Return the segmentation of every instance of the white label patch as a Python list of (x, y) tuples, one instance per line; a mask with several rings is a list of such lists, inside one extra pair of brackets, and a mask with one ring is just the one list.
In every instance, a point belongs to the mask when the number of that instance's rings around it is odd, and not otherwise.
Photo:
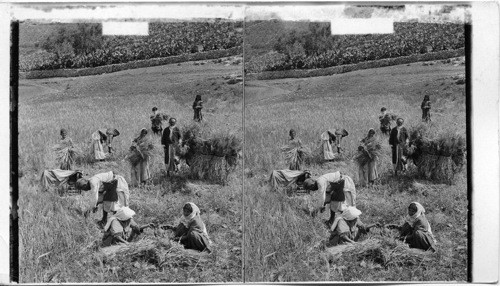
[(131, 35), (146, 36), (149, 34), (149, 22), (103, 22), (102, 30), (104, 35), (108, 35), (129, 36)]
[(335, 19), (331, 20), (331, 31), (332, 35), (360, 34), (389, 34), (394, 33), (393, 19), (385, 18), (376, 18), (358, 19), (360, 18), (352, 19), (353, 18), (347, 19)]

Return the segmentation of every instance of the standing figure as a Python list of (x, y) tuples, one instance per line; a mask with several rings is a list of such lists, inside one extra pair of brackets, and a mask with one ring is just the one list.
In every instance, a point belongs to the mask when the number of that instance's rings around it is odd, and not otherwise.
[(161, 142), (164, 148), (165, 159), (164, 161), (166, 166), (167, 176), (169, 176), (172, 172), (176, 172), (178, 169), (179, 160), (176, 157), (176, 150), (178, 147), (179, 141), (181, 137), (180, 131), (176, 125), (176, 119), (172, 117), (169, 120), (169, 127), (165, 128), (162, 135)]
[(356, 192), (355, 185), (352, 178), (337, 171), (332, 173), (325, 174), (319, 177), (315, 180), (310, 178), (305, 180), (303, 184), (304, 189), (312, 191), (318, 190), (320, 194), (322, 205), (318, 207), (322, 213), (325, 209), (325, 206), (328, 206), (330, 210), (330, 217), (327, 223), (328, 225), (332, 224), (336, 215), (335, 214), (343, 211), (347, 206), (356, 206)]
[(392, 224), (386, 226), (389, 228), (394, 228), (400, 231), (399, 239), (404, 241), (408, 244), (410, 248), (416, 248), (421, 249), (426, 251), (429, 250), (435, 251), (435, 247), (436, 241), (434, 236), (432, 232), (430, 224), (426, 218), (425, 213), (425, 209), (420, 203), (416, 202), (412, 202), (408, 207), (408, 216), (405, 223), (401, 226), (396, 225)]
[(201, 95), (197, 94), (195, 100), (193, 103), (194, 117), (194, 121), (195, 121), (199, 122), (203, 120), (202, 111), (203, 106), (203, 102), (201, 98)]
[(162, 118), (161, 114), (158, 113), (158, 111), (157, 107), (153, 107), (152, 110), (153, 114), (150, 116), (151, 124), (151, 128), (154, 134), (157, 135), (161, 135), (163, 128), (162, 126), (162, 122), (163, 118)]
[(383, 107), (381, 109), (381, 114), (379, 115), (380, 127), (381, 132), (385, 135), (389, 135), (391, 130), (391, 119), (392, 121), (390, 114), (388, 114), (386, 109), (387, 108)]
[(375, 131), (372, 127), (368, 132), (367, 136), (361, 140), (361, 144), (358, 149), (358, 152), (364, 153), (359, 155), (369, 158), (366, 160), (358, 160), (359, 180), (361, 186), (366, 186), (366, 183), (373, 184), (375, 180), (379, 178), (377, 167), (378, 152), (380, 149), (380, 145), (375, 137)]
[(330, 131), (326, 131), (321, 134), (321, 147), (323, 152), (323, 156), (325, 161), (332, 161), (335, 159), (335, 155), (333, 151), (332, 143), (332, 139), (330, 135)]
[(146, 134), (148, 133), (146, 128), (143, 128), (140, 133), (138, 137), (133, 140), (133, 144), (131, 147), (134, 152), (137, 152), (139, 159), (134, 162), (131, 167), (131, 186), (138, 186), (141, 184), (146, 184), (151, 177), (150, 172), (149, 166), (150, 160), (150, 156), (149, 152), (153, 144)]
[(423, 122), (427, 122), (431, 121), (430, 115), (430, 111), (431, 107), (430, 99), (429, 95), (425, 95), (423, 100), (421, 104), (422, 114), (422, 120)]
[(296, 152), (296, 154), (290, 154), (289, 159), (289, 169), (292, 170), (300, 170), (301, 164), (304, 160), (304, 154), (302, 151), (302, 143), (300, 139), (296, 137), (296, 132), (294, 129), (290, 129), (289, 133), (290, 139), (289, 137), (288, 145), (287, 147), (283, 149), (283, 151), (290, 152)]
[(103, 144), (107, 139), (106, 133), (100, 130), (98, 130), (91, 134), (92, 142), (92, 150), (94, 159), (99, 161), (103, 161), (106, 157), (106, 155), (104, 151)]
[(389, 140), (389, 144), (392, 148), (392, 161), (395, 174), (396, 175), (400, 172), (406, 170), (406, 159), (403, 155), (403, 151), (406, 146), (409, 137), (406, 129), (403, 125), (404, 121), (402, 118), (398, 118), (396, 122), (397, 126), (392, 129), (390, 135)]
[(105, 131), (107, 136), (106, 143), (106, 144), (108, 148), (108, 153), (111, 154), (113, 153), (112, 143), (114, 138), (120, 135), (120, 132), (116, 129), (109, 128)]
[(129, 205), (129, 197), (130, 195), (128, 185), (124, 177), (120, 175), (116, 175), (111, 171), (97, 174), (88, 179), (82, 178), (76, 182), (76, 188), (80, 190), (88, 191), (90, 190), (94, 197), (94, 199), (90, 209), (86, 211), (87, 215), (91, 210), (93, 213), (97, 212), (98, 206), (101, 203), (103, 212), (101, 221), (99, 223), (102, 227), (106, 224), (109, 212), (114, 212), (123, 207)]
[(200, 251), (206, 251), (210, 252), (209, 247), (211, 243), (207, 232), (206, 227), (201, 218), (199, 209), (194, 203), (188, 202), (183, 206), (183, 210), (179, 225), (175, 228), (171, 228), (175, 231), (175, 238), (187, 249), (192, 249)]
[(72, 170), (72, 165), (75, 160), (75, 156), (76, 156), (72, 139), (66, 136), (68, 133), (66, 129), (61, 129), (60, 134), (61, 138), (58, 145), (57, 144), (55, 148), (60, 165), (60, 170)]

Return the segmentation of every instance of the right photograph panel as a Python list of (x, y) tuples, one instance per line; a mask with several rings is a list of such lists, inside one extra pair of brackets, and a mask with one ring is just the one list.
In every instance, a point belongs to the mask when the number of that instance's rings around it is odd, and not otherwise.
[(360, 281), (470, 281), (469, 183), (467, 171), (468, 93), (467, 84), (470, 47), (467, 43), (470, 29), (470, 7), (466, 5), (337, 5), (323, 6), (289, 5), (285, 6), (249, 6), (246, 11), (244, 45), (244, 126), (245, 130), (244, 151), (245, 178), (244, 205), (244, 278), (246, 282)]

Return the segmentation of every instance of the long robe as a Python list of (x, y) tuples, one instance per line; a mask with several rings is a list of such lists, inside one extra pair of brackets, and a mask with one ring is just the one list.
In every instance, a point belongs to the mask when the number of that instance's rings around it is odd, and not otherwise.
[[(149, 170), (150, 157), (146, 155), (143, 154), (144, 157), (134, 166), (131, 167), (131, 185), (133, 186), (137, 186), (141, 184), (143, 182), (145, 182), (151, 178), (150, 169)], [(142, 137), (144, 138), (138, 138), (133, 142), (139, 145), (150, 139), (146, 137)]]
[[(360, 186), (364, 186), (368, 183), (375, 181), (379, 177), (377, 167), (377, 159), (379, 158), (374, 157), (376, 158), (372, 158), (369, 162), (364, 165), (359, 165), (358, 168), (359, 182)], [(374, 137), (367, 137), (362, 140), (363, 144), (367, 145), (372, 144), (376, 144), (376, 138)]]
[(406, 145), (406, 140), (408, 139), (408, 135), (407, 131), (405, 127), (394, 127), (391, 131), (389, 139), (389, 143), (392, 148), (392, 163), (396, 165), (396, 171), (400, 171), (404, 170), (406, 164), (403, 159), (403, 150)]
[(176, 156), (176, 151), (181, 135), (179, 130), (177, 126), (172, 127), (170, 126), (165, 128), (162, 135), (161, 143), (164, 147), (165, 154), (164, 161), (168, 171), (177, 171)]
[(416, 248), (424, 250), (428, 250), (435, 247), (435, 239), (430, 228), (430, 225), (427, 220), (424, 214), (417, 217), (414, 222), (412, 226), (407, 222), (402, 226), (400, 235), (400, 239), (404, 241), (409, 244), (410, 248)]
[(81, 173), (80, 171), (70, 170), (55, 169), (53, 170), (44, 170), (41, 176), (40, 181), (41, 190), (43, 191), (47, 191), (52, 186), (58, 187), (62, 185), (67, 183), (71, 176), (75, 175), (77, 173)]
[(323, 155), (325, 160), (331, 160), (335, 159), (335, 154), (334, 154), (332, 145), (330, 142), (330, 137), (328, 131), (326, 131), (321, 134), (321, 136)]
[(92, 149), (95, 161), (96, 160), (101, 160), (105, 159), (105, 154), (103, 146), (101, 140), (101, 136), (99, 131), (95, 131), (92, 135), (91, 137), (92, 139)]
[(197, 215), (187, 223), (187, 227), (185, 224), (181, 223), (178, 225), (175, 231), (175, 237), (180, 238), (180, 243), (187, 249), (192, 249), (202, 251), (208, 248), (210, 244), (210, 241), (203, 222), (200, 217), (201, 216)]

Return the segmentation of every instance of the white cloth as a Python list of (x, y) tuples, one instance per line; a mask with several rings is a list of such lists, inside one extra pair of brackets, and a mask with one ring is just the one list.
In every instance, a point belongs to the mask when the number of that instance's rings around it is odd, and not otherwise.
[[(346, 198), (345, 203), (348, 206), (356, 206), (356, 192), (355, 185), (353, 181), (350, 177), (346, 175), (341, 175), (339, 171), (331, 173), (325, 174), (317, 178), (316, 180), (318, 187), (318, 192), (321, 196), (322, 202), (324, 202), (326, 198), (326, 193), (330, 187), (330, 183), (336, 182), (343, 178), (345, 182), (344, 185), (344, 193)], [(330, 205), (331, 208), (336, 205), (335, 203)]]
[[(406, 220), (412, 227), (416, 220), (416, 219), (422, 215), (425, 215), (425, 210), (423, 206), (419, 203), (417, 202), (413, 202), (410, 204), (415, 204), (417, 208), (417, 211), (412, 216), (408, 216)], [(431, 226), (427, 219), (428, 227), (428, 231), (434, 241), (435, 244), (436, 242), (436, 240), (432, 232)]]
[(321, 134), (322, 148), (325, 161), (326, 160), (331, 160), (335, 159), (335, 154), (334, 154), (332, 146), (330, 142), (330, 138), (327, 130)]
[(94, 157), (96, 160), (100, 160), (105, 159), (105, 154), (103, 146), (100, 140), (101, 138), (98, 130), (91, 134), (92, 140), (92, 152), (93, 150)]
[(117, 186), (118, 202), (112, 202), (108, 211), (116, 211), (122, 207), (128, 207), (129, 200), (130, 194), (129, 190), (128, 185), (124, 177), (119, 175), (114, 175), (112, 171), (109, 172), (97, 174), (90, 178), (89, 181), (91, 188), (90, 192), (94, 194), (94, 206), (97, 206), (99, 199), (99, 192), (103, 186), (102, 184), (103, 182), (110, 183), (113, 179), (117, 179)]
[(114, 215), (108, 218), (108, 220), (104, 228), (104, 231), (107, 231), (111, 225), (112, 221), (116, 219), (123, 221), (130, 219), (136, 214), (133, 210), (127, 207), (123, 207), (119, 209), (118, 209)]
[[(188, 227), (191, 220), (195, 218), (196, 216), (200, 216), (200, 210), (197, 206), (197, 205), (191, 202), (186, 203), (189, 204), (190, 204), (193, 210), (188, 216), (184, 216), (184, 214), (182, 214), (180, 221), (185, 227)], [(207, 239), (209, 237), (204, 222), (200, 220), (201, 221), (203, 228), (203, 234), (206, 235)]]

